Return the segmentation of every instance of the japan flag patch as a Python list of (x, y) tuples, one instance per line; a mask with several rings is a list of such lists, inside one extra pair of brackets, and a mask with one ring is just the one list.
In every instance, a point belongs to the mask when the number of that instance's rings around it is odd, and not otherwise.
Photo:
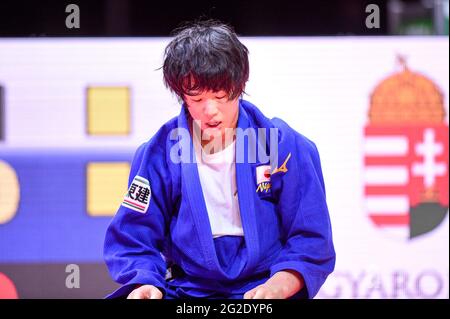
[(256, 181), (257, 185), (258, 185), (264, 182), (270, 182), (271, 170), (271, 166), (269, 165), (263, 165), (256, 167)]
[(151, 191), (150, 184), (148, 180), (144, 178), (139, 176), (135, 176), (128, 190), (122, 203), (122, 206), (133, 210), (142, 213), (146, 213), (150, 202), (151, 196)]

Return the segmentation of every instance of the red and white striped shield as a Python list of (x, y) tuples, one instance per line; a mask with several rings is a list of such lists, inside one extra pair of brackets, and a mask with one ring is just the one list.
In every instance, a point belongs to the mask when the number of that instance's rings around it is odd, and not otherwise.
[(370, 218), (376, 226), (386, 229), (395, 229), (402, 233), (407, 232), (409, 239), (433, 230), (445, 217), (448, 212), (449, 191), (448, 186), (448, 135), (449, 131), (447, 124), (432, 126), (409, 126), (405, 127), (385, 126), (366, 126), (365, 131), (364, 163), (365, 169), (364, 176), (366, 209)]

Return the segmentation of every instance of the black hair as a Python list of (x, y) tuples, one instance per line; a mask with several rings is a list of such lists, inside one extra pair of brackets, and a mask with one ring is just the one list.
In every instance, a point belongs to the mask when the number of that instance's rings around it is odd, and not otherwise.
[(234, 30), (229, 26), (217, 20), (207, 20), (187, 23), (184, 27), (174, 30), (175, 37), (167, 46), (165, 50), (163, 67), (164, 84), (182, 100), (185, 95), (194, 95), (189, 91), (198, 91), (211, 90), (215, 92), (222, 90), (228, 93), (228, 99), (234, 99), (244, 92), (245, 84), (249, 77), (248, 49), (240, 42)]

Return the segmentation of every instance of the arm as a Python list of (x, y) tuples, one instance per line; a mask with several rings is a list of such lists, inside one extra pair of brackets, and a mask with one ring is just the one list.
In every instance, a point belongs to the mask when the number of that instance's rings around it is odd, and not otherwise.
[[(303, 289), (306, 296), (313, 298), (317, 293), (329, 274), (333, 271), (335, 263), (335, 253), (332, 238), (331, 224), (325, 194), (325, 189), (318, 151), (313, 142), (293, 130), (280, 120), (280, 129), (282, 133), (280, 139), (280, 152), (293, 153), (287, 164), (287, 172), (282, 172), (272, 175), (272, 187), (278, 200), (277, 211), (280, 217), (282, 240), (285, 245), (271, 267), (271, 277), (264, 285), (277, 286), (281, 281), (285, 282), (288, 292), (280, 295), (284, 297)], [(283, 163), (288, 154), (280, 154), (279, 163)]]
[[(107, 229), (104, 246), (104, 259), (114, 280), (123, 286), (107, 297), (111, 298), (128, 296), (138, 285), (152, 285), (164, 293), (166, 265), (161, 253), (164, 245), (169, 208), (169, 203), (167, 191), (171, 185), (166, 185), (170, 179), (161, 174), (169, 174), (164, 167), (164, 157), (158, 155), (150, 149), (149, 141), (138, 149), (134, 157), (129, 178), (129, 193), (132, 189), (131, 187), (136, 176), (148, 181), (150, 192), (147, 203), (139, 206), (146, 207), (145, 211), (136, 210), (123, 202)], [(137, 196), (139, 190), (135, 186), (133, 198)]]

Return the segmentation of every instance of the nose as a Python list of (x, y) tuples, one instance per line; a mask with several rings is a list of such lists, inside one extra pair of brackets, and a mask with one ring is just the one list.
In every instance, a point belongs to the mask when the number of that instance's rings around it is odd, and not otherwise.
[(209, 117), (210, 118), (214, 117), (218, 112), (218, 107), (217, 102), (211, 99), (210, 100), (206, 100), (205, 103), (204, 111), (205, 115)]

